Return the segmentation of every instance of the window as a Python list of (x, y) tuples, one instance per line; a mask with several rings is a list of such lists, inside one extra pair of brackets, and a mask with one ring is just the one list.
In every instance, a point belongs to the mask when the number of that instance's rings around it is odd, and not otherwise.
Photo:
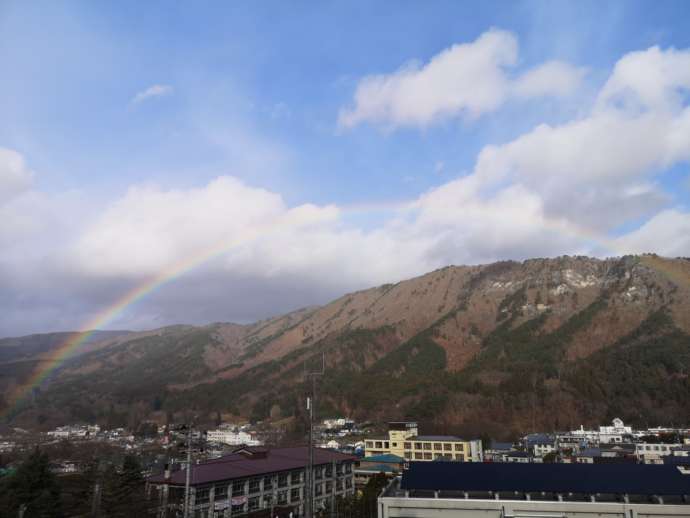
[(442, 457), (444, 456), (440, 453), (434, 453), (434, 459), (437, 459)]
[(390, 442), (386, 441), (384, 443), (384, 448), (387, 449), (389, 448), (389, 443)]
[(376, 441), (375, 444), (375, 448), (383, 448), (382, 441)]
[(325, 477), (327, 478), (331, 478), (332, 476), (332, 465), (328, 465), (325, 469)]
[(272, 502), (272, 495), (268, 494), (270, 495), (264, 495), (263, 500), (263, 504), (264, 508), (267, 508), (271, 506)]
[(224, 498), (223, 499), (227, 497), (228, 489), (228, 485), (226, 484), (222, 484), (224, 485), (217, 485), (215, 488), (214, 497), (216, 500), (220, 498)]
[(431, 450), (432, 448), (432, 447), (431, 443), (423, 443), (423, 446), (424, 450)]
[(397, 442), (392, 442), (394, 443), (391, 443), (393, 448), (397, 448)]
[(260, 492), (260, 485), (261, 479), (255, 478), (257, 479), (251, 479), (249, 483), (249, 493), (256, 493)]
[(466, 460), (464, 458), (464, 454), (456, 454), (455, 456), (456, 460), (462, 461)]
[(415, 452), (414, 456), (415, 460), (419, 460), (423, 459), (423, 454), (420, 452)]
[(452, 444), (450, 443), (443, 443), (444, 451), (451, 451), (452, 449)]
[(413, 458), (412, 456), (412, 452), (410, 451), (405, 451), (404, 454), (404, 458), (407, 460), (409, 460)]
[(315, 480), (319, 480), (322, 478), (323, 474), (322, 468), (321, 467), (317, 467), (314, 471)]
[(299, 501), (301, 499), (300, 488), (292, 488), (291, 490), (290, 497), (290, 501), (294, 503), (295, 502)]
[(288, 484), (288, 474), (286, 473), (280, 473), (278, 477), (278, 487), (286, 487)]
[(366, 441), (366, 448), (373, 448), (374, 446), (374, 442), (372, 441)]
[(349, 474), (350, 473), (352, 472), (352, 464), (353, 463), (349, 462), (345, 464), (345, 472)]
[(422, 449), (422, 443), (419, 442), (415, 442), (414, 444), (414, 448), (417, 449)]
[(424, 459), (427, 460), (431, 460), (432, 458), (432, 454), (429, 452), (425, 452), (424, 455)]
[(291, 484), (295, 485), (301, 483), (302, 477), (302, 472), (300, 471), (293, 471), (291, 474)]
[(269, 490), (271, 490), (273, 486), (272, 483), (272, 478), (270, 477), (264, 477), (263, 482), (263, 487), (264, 491)]
[(195, 500), (195, 504), (201, 504), (208, 503), (209, 501), (209, 489), (207, 488), (205, 489), (201, 489), (196, 491)]
[(434, 450), (442, 450), (442, 444), (440, 443), (434, 443)]
[(282, 491), (278, 491), (278, 497), (277, 499), (278, 505), (283, 505), (287, 504), (287, 498), (288, 494), (287, 490), (280, 490)]
[(404, 449), (408, 450), (412, 449), (411, 443), (409, 442), (405, 442), (404, 445)]
[(237, 496), (245, 494), (244, 493), (245, 480), (241, 480), (239, 481), (234, 481), (233, 483), (233, 487), (232, 492), (233, 496)]
[(345, 480), (345, 487), (348, 489), (352, 487), (352, 479), (348, 478), (346, 479)]
[(322, 484), (318, 483), (320, 484), (315, 484), (315, 495), (318, 496), (322, 495), (323, 493), (323, 484)]
[(254, 511), (259, 509), (259, 497), (253, 497), (249, 498), (248, 503), (249, 511)]
[(455, 451), (464, 451), (464, 445), (461, 443), (455, 443)]
[(236, 514), (240, 514), (244, 512), (244, 504), (239, 504), (241, 505), (232, 505), (231, 512), (233, 515)]

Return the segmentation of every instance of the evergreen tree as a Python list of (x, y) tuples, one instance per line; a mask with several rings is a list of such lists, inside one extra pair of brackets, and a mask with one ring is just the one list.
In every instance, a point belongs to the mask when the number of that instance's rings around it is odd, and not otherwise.
[(141, 467), (136, 457), (132, 456), (126, 456), (120, 473), (112, 466), (108, 467), (104, 473), (102, 481), (102, 489), (99, 516), (110, 518), (142, 518), (148, 516), (148, 507), (145, 495), (145, 483), (141, 473)]
[(24, 510), (23, 517), (48, 518), (62, 518), (64, 515), (62, 511), (60, 488), (55, 476), (49, 469), (49, 461), (48, 456), (37, 449), (20, 465), (15, 474), (10, 476), (0, 484), (0, 516), (14, 517), (19, 515), (20, 508)]

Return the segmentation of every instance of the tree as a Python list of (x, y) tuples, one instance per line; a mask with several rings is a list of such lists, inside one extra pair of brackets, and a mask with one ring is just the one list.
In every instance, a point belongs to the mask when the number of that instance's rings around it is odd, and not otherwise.
[(16, 473), (8, 477), (0, 485), (0, 516), (17, 516), (21, 507), (25, 509), (24, 516), (40, 518), (63, 518), (60, 489), (55, 476), (49, 469), (49, 460), (46, 454), (37, 449), (19, 466)]
[(100, 508), (100, 516), (111, 518), (136, 518), (148, 516), (148, 507), (145, 495), (145, 486), (141, 471), (141, 467), (136, 457), (129, 455), (124, 458), (122, 469), (119, 473), (112, 465), (107, 468), (103, 475), (102, 486), (103, 487)]

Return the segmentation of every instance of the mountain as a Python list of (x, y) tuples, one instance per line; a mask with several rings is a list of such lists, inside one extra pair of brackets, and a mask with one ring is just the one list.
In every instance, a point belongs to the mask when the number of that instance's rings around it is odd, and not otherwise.
[(416, 278), (348, 294), (324, 306), (308, 308), (248, 325), (218, 323), (206, 326), (176, 326), (118, 337), (70, 360), (29, 402), (9, 414), (22, 424), (80, 420), (130, 423), (153, 417), (159, 419), (191, 409), (204, 416), (222, 412), (257, 419), (288, 417), (301, 413), (305, 363), (312, 370), (325, 358), (325, 374), (319, 378), (318, 414), (347, 414), (359, 419), (415, 418), (436, 428), (473, 433), (486, 432), (498, 437), (536, 429), (566, 428), (609, 420), (616, 415), (630, 422), (650, 425), (688, 420), (690, 406), (690, 259), (643, 255), (601, 260), (585, 257), (567, 257), (500, 262), (486, 265), (446, 267)]

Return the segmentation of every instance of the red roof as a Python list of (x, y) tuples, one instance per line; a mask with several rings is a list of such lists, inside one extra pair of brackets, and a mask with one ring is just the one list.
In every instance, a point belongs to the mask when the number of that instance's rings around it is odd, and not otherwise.
[[(191, 485), (201, 485), (213, 482), (265, 475), (270, 473), (293, 470), (306, 467), (308, 463), (308, 447), (304, 446), (294, 447), (266, 449), (265, 454), (255, 457), (240, 453), (234, 453), (202, 463), (193, 465), (191, 473)], [(356, 457), (329, 450), (314, 448), (314, 465), (321, 465), (328, 464), (332, 462), (355, 461)], [(171, 474), (170, 479), (166, 480), (163, 474), (150, 477), (148, 481), (155, 484), (185, 485), (186, 471), (178, 470)], [(251, 451), (250, 447), (245, 449)]]

